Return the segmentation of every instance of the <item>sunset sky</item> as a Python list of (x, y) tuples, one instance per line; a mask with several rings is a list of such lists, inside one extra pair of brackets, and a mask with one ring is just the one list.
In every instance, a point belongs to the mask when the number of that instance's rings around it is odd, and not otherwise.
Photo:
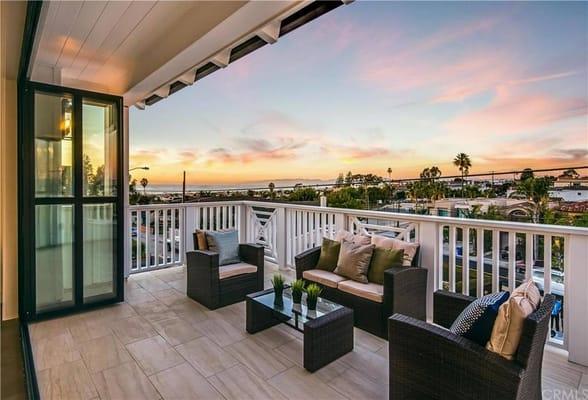
[(588, 3), (463, 3), (415, 3), (359, 1), (343, 6), (280, 39), (275, 45), (268, 45), (145, 110), (130, 110), (131, 167), (147, 164), (151, 171), (138, 173), (137, 177), (146, 176), (151, 183), (179, 183), (184, 169), (190, 184), (221, 184), (288, 179), (334, 179), (339, 172), (374, 173), (385, 176), (387, 167), (393, 168), (393, 178), (414, 177), (424, 168), (436, 164), (446, 176), (458, 173), (451, 161), (457, 152), (467, 152), (473, 159), (472, 173), (530, 167), (588, 165)]

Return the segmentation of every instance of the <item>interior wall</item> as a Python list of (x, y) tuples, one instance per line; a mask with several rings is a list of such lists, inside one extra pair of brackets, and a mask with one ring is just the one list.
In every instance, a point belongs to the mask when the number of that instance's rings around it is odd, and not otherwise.
[(0, 257), (2, 276), (1, 282), (2, 320), (18, 318), (18, 236), (17, 211), (17, 75), (26, 8), (26, 2), (6, 2), (0, 1), (0, 68), (1, 72), (0, 85), (0, 175), (1, 179), (0, 192)]

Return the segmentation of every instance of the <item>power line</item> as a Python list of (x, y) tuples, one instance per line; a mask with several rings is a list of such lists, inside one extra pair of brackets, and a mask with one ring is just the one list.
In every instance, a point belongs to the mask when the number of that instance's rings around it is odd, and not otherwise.
[[(513, 175), (520, 174), (524, 172), (542, 173), (547, 172), (561, 171), (570, 169), (579, 170), (588, 169), (588, 166), (583, 166), (555, 168), (529, 169), (520, 170), (502, 171), (503, 172), (492, 171), (484, 173), (470, 174), (464, 176), (464, 178), (507, 175)], [(191, 191), (192, 192), (204, 191), (205, 192), (235, 192), (267, 190), (267, 187), (250, 187), (248, 188), (237, 188), (215, 189), (203, 189)], [(401, 183), (419, 181), (423, 179), (419, 177), (417, 178), (387, 179), (383, 179), (382, 183)], [(305, 188), (325, 188), (337, 186), (341, 185), (333, 182), (334, 183), (311, 184), (301, 185)], [(441, 176), (434, 179), (439, 180), (462, 178), (462, 175), (452, 175), (448, 176)], [(274, 190), (292, 189), (298, 186), (296, 185), (291, 185), (289, 186), (285, 186), (275, 187)]]

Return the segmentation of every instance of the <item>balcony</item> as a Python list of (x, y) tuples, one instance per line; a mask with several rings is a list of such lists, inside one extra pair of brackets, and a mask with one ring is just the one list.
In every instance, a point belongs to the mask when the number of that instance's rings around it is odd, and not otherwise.
[(302, 342), (300, 333), (277, 326), (254, 335), (246, 334), (244, 302), (211, 311), (186, 297), (185, 252), (192, 249), (192, 233), (196, 229), (238, 229), (241, 241), (261, 244), (265, 247), (266, 267), (265, 287), (270, 287), (269, 277), (278, 270), (292, 280), (294, 255), (320, 244), (323, 236), (332, 237), (340, 229), (377, 233), (422, 243), (421, 265), (429, 269), (429, 318), (432, 305), (432, 293), (439, 288), (475, 295), (513, 287), (531, 276), (545, 293), (553, 293), (563, 306), (561, 313), (553, 316), (551, 338), (546, 346), (543, 367), (544, 398), (583, 398), (588, 388), (588, 367), (580, 365), (585, 355), (586, 294), (585, 289), (588, 230), (577, 228), (411, 215), (276, 203), (237, 201), (231, 202), (130, 206), (126, 220), (128, 236), (125, 251), (129, 276), (125, 285), (125, 303), (72, 316), (31, 324), (30, 329), (36, 368), (42, 397), (163, 398), (292, 398), (388, 398), (388, 343), (355, 327), (355, 346), (352, 352), (311, 375), (302, 368)]

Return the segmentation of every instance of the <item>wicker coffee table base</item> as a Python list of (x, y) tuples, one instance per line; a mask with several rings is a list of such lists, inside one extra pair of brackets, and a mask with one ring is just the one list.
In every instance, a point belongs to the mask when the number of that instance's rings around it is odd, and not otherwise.
[[(304, 368), (312, 373), (347, 353), (353, 350), (354, 334), (353, 328), (354, 324), (353, 310), (343, 307), (319, 318), (306, 322), (303, 329), (304, 361)], [(287, 321), (286, 317), (254, 300), (255, 297), (270, 293), (274, 290), (268, 289), (263, 291), (247, 295), (246, 300), (246, 331), (252, 334)], [(290, 324), (285, 324), (294, 329)]]

